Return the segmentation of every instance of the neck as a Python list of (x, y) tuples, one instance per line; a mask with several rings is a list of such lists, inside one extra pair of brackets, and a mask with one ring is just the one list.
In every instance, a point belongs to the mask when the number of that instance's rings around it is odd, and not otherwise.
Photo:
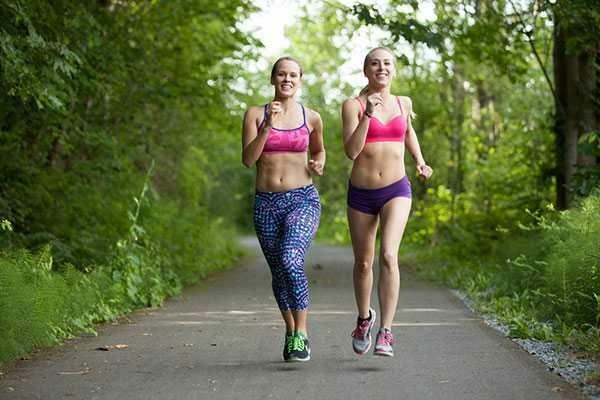
[(390, 96), (390, 88), (389, 86), (377, 87), (372, 87), (370, 85), (367, 91), (367, 95), (376, 94), (380, 94), (381, 96), (385, 98)]
[(293, 106), (297, 103), (294, 97), (283, 97), (279, 96), (276, 94), (272, 100), (277, 101), (281, 103), (281, 107), (282, 107), (284, 111)]

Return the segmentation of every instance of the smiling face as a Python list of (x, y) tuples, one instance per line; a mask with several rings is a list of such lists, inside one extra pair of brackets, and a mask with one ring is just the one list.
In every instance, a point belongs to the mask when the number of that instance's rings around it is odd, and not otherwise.
[(387, 49), (377, 48), (369, 53), (365, 59), (364, 68), (364, 74), (369, 81), (369, 87), (378, 88), (389, 86), (395, 73), (395, 64), (394, 57)]
[(274, 85), (276, 97), (280, 98), (293, 97), (300, 87), (301, 83), (302, 71), (300, 66), (296, 61), (288, 59), (282, 59), (277, 61), (273, 69), (271, 77), (271, 84)]

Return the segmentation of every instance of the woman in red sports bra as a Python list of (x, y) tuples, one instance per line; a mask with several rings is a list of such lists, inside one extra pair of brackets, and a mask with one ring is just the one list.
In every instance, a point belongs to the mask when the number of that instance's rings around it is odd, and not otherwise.
[(348, 221), (355, 259), (353, 273), (355, 297), (358, 310), (357, 324), (352, 334), (353, 349), (358, 354), (365, 354), (371, 346), (371, 331), (376, 319), (376, 312), (370, 305), (373, 282), (372, 268), (375, 252), (375, 242), (378, 225), (380, 225), (381, 245), (379, 253), (380, 271), (378, 290), (380, 309), (380, 325), (373, 354), (393, 357), (393, 337), (391, 328), (398, 300), (399, 287), (398, 250), (411, 207), (411, 187), (405, 171), (404, 158), (405, 148), (409, 151), (416, 163), (418, 175), (426, 180), (434, 172), (424, 161), (417, 137), (411, 125), (412, 104), (409, 97), (391, 95), (390, 86), (395, 73), (395, 61), (391, 51), (380, 47), (370, 51), (365, 58), (363, 71), (369, 83), (358, 96), (345, 101), (342, 108), (344, 149), (348, 157), (354, 161), (348, 188)]
[(302, 70), (298, 62), (290, 57), (282, 57), (274, 64), (271, 74), (271, 83), (275, 89), (274, 100), (263, 106), (249, 107), (243, 121), (242, 158), (245, 167), (257, 166), (254, 211), (254, 225), (258, 239), (272, 275), (272, 289), (286, 327), (282, 357), (286, 361), (309, 361), (310, 349), (307, 332), (307, 318), (309, 303), (309, 285), (304, 269), (304, 258), (318, 227), (321, 209), (318, 191), (312, 183), (312, 175), (322, 175), (325, 162), (325, 151), (323, 143), (322, 122), (318, 113), (305, 107), (296, 101), (295, 95), (301, 84)]

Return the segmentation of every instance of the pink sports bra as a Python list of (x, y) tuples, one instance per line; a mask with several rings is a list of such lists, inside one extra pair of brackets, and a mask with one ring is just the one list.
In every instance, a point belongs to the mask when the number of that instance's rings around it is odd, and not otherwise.
[[(384, 125), (377, 117), (370, 117), (366, 139), (366, 143), (373, 142), (400, 141), (400, 142), (404, 141), (408, 125), (408, 120), (404, 116), (402, 105), (398, 97), (396, 97), (401, 113), (393, 118)], [(359, 102), (361, 108), (361, 112), (365, 113), (365, 107), (357, 96), (356, 100)]]
[[(300, 104), (302, 108), (303, 118), (303, 123), (300, 127), (292, 129), (280, 129), (272, 127), (270, 128), (267, 139), (263, 149), (263, 153), (288, 152), (305, 152), (308, 148), (310, 132), (306, 122), (306, 114), (304, 106)], [(258, 129), (263, 125), (267, 115), (267, 105), (265, 105), (263, 119)]]

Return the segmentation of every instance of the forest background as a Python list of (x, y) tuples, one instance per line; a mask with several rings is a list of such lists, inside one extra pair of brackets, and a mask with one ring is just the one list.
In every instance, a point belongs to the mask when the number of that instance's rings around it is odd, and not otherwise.
[[(246, 106), (266, 103), (272, 94), (268, 79), (271, 60), (261, 57), (262, 42), (241, 26), (258, 8), (247, 0), (210, 1), (206, 0), (149, 1), (135, 0), (1, 0), (0, 9), (0, 297), (0, 365), (40, 347), (51, 345), (139, 307), (154, 307), (212, 271), (232, 265), (241, 252), (235, 235), (251, 232), (254, 171), (241, 166), (240, 128)], [(345, 191), (351, 162), (345, 158), (341, 143), (340, 104), (361, 89), (345, 79), (354, 36), (377, 31), (379, 43), (395, 50), (399, 72), (392, 91), (412, 97), (417, 116), (414, 123), (425, 157), (436, 172), (428, 183), (419, 182), (407, 157), (408, 172), (413, 181), (414, 205), (400, 255), (403, 265), (424, 276), (464, 290), (484, 312), (493, 312), (510, 327), (510, 335), (550, 340), (580, 349), (593, 358), (600, 356), (600, 138), (599, 127), (600, 2), (579, 0), (549, 1), (530, 0), (390, 1), (386, 4), (310, 0), (288, 31), (289, 53), (301, 61), (305, 74), (300, 100), (320, 112), (324, 122), (328, 161), (325, 175), (316, 180), (324, 206), (318, 240), (335, 244), (349, 244), (345, 212)], [(362, 65), (349, 66), (356, 75)], [(423, 19), (424, 3), (431, 13)]]

